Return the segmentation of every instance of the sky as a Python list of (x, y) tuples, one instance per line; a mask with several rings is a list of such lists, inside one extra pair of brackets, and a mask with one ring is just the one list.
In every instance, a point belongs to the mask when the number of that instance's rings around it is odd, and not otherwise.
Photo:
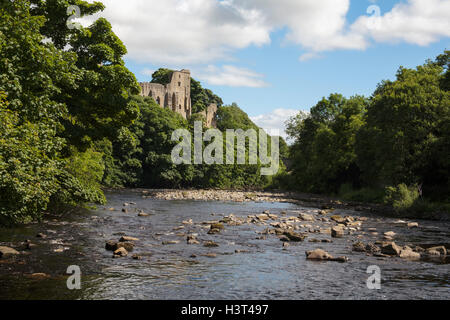
[(348, 97), (357, 94), (370, 96), (380, 81), (394, 78), (399, 66), (412, 68), (434, 58), (445, 50), (450, 48), (450, 0), (220, 0), (101, 0), (106, 6), (105, 11), (100, 14), (111, 22), (114, 31), (127, 46), (126, 65), (141, 82), (151, 80), (151, 73), (161, 67), (176, 69), (190, 69), (193, 77), (222, 98), (225, 104), (237, 103), (261, 128), (284, 130), (284, 122), (300, 110), (307, 111), (323, 97), (336, 92)]

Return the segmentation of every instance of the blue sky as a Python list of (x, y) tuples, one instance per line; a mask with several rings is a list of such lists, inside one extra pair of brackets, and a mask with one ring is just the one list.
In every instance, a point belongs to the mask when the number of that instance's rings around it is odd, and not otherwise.
[(235, 102), (261, 126), (282, 129), (284, 121), (298, 110), (308, 110), (323, 97), (335, 92), (348, 96), (359, 94), (369, 96), (382, 79), (393, 79), (399, 66), (414, 67), (424, 63), (426, 59), (433, 58), (450, 47), (450, 0), (313, 0), (168, 0), (164, 1), (148, 0), (130, 0), (126, 2), (103, 0), (107, 7), (103, 15), (112, 23), (113, 29), (124, 42), (129, 51), (126, 60), (127, 67), (134, 72), (139, 81), (150, 81), (152, 72), (160, 67), (176, 69), (189, 68), (193, 77), (222, 97), (226, 105)]

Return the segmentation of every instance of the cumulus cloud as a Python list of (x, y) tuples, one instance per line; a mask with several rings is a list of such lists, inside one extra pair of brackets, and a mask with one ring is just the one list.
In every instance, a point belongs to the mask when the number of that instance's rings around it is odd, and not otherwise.
[(351, 25), (347, 18), (350, 7), (350, 0), (166, 0), (129, 0), (125, 2), (114, 0), (102, 0), (107, 8), (101, 15), (111, 21), (114, 30), (125, 43), (129, 51), (129, 58), (141, 62), (177, 66), (213, 63), (217, 61), (230, 59), (234, 51), (251, 46), (260, 46), (270, 44), (270, 35), (275, 30), (286, 28), (287, 32), (285, 41), (296, 44), (303, 52), (299, 60), (304, 61), (316, 57), (319, 53), (332, 50), (363, 50), (373, 43), (380, 42), (404, 42), (420, 45), (427, 45), (442, 38), (450, 36), (450, 0), (408, 0), (397, 3), (389, 12), (377, 11), (361, 12), (360, 17)]
[(264, 75), (252, 71), (245, 68), (241, 68), (230, 65), (225, 65), (220, 68), (212, 65), (210, 65), (204, 70), (194, 74), (197, 79), (203, 80), (207, 82), (212, 85), (218, 85), (234, 87), (246, 87), (259, 88), (269, 86), (263, 79)]
[(450, 0), (410, 0), (406, 3), (400, 3), (394, 6), (392, 10), (382, 15), (362, 16), (351, 26), (352, 32), (361, 34), (372, 39), (377, 42), (404, 42), (421, 46), (425, 46), (437, 41), (443, 37), (450, 37)]
[(251, 45), (261, 45), (270, 43), (270, 30), (264, 25), (260, 11), (252, 8), (245, 8), (236, 6), (227, 1), (207, 0), (129, 0), (125, 2), (114, 0), (101, 0), (106, 6), (105, 12), (99, 14), (110, 21), (114, 30), (127, 46), (130, 58), (140, 62), (149, 62), (155, 64), (178, 65), (199, 64), (229, 57), (230, 50), (245, 48)]
[(250, 117), (252, 121), (260, 127), (264, 129), (268, 132), (275, 130), (279, 130), (281, 136), (285, 139), (287, 139), (287, 135), (285, 131), (286, 127), (285, 124), (287, 120), (294, 116), (298, 114), (299, 110), (287, 109), (283, 109), (279, 108), (281, 109), (276, 109), (271, 112), (267, 114), (257, 115), (259, 116)]

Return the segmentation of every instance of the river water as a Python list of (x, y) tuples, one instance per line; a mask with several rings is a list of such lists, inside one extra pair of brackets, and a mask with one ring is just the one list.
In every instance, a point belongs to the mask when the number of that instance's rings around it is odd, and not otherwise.
[[(261, 236), (257, 233), (268, 227), (250, 224), (227, 226), (221, 234), (211, 235), (198, 223), (219, 219), (231, 213), (243, 217), (261, 213), (266, 210), (278, 215), (285, 211), (288, 216), (299, 216), (295, 210), (316, 215), (318, 210), (287, 203), (168, 201), (142, 198), (140, 192), (131, 191), (107, 193), (108, 205), (94, 210), (85, 210), (60, 217), (50, 217), (42, 223), (15, 229), (0, 229), (0, 245), (13, 247), (20, 251), (22, 242), (29, 239), (37, 246), (31, 250), (22, 250), (21, 255), (11, 260), (0, 260), (0, 299), (296, 299), (450, 299), (450, 267), (448, 259), (410, 261), (399, 258), (380, 258), (352, 251), (352, 243), (359, 234), (364, 242), (380, 240), (384, 232), (393, 231), (397, 234), (395, 242), (402, 245), (450, 244), (449, 222), (421, 221), (419, 229), (409, 229), (389, 218), (383, 218), (362, 212), (336, 210), (333, 214), (368, 217), (360, 231), (340, 239), (333, 239), (333, 243), (312, 243), (308, 241), (293, 243), (283, 251), (282, 242), (274, 235)], [(112, 239), (118, 240), (122, 234), (139, 238), (134, 251), (127, 257), (113, 259), (111, 251), (105, 251), (105, 241)], [(348, 263), (307, 261), (305, 251), (321, 248), (335, 256), (348, 256)], [(82, 290), (67, 290), (67, 267), (77, 265), (81, 270)], [(377, 265), (381, 271), (381, 290), (369, 290), (366, 283), (371, 274), (367, 274), (367, 267)], [(201, 245), (187, 245), (184, 233), (197, 233), (200, 241), (212, 240), (220, 245), (216, 248), (207, 248)], [(193, 219), (194, 224), (179, 230), (172, 230), (182, 225), (182, 220)], [(50, 278), (38, 279), (28, 276), (34, 273), (46, 273)], [(312, 234), (308, 238), (331, 239), (329, 234)], [(310, 223), (314, 227), (326, 227), (323, 221)], [(137, 217), (139, 210), (152, 214), (147, 217)], [(136, 203), (127, 207), (128, 213), (122, 212), (123, 203)], [(377, 228), (378, 235), (371, 235), (368, 228)], [(162, 241), (181, 241), (172, 245), (163, 245)], [(47, 234), (45, 239), (35, 238), (38, 233)], [(131, 254), (141, 255), (141, 260), (133, 260)], [(214, 252), (216, 257), (204, 256)]]

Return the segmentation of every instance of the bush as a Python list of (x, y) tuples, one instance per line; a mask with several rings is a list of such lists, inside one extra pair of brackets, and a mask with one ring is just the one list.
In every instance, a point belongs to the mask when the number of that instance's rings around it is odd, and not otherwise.
[(405, 184), (401, 184), (396, 187), (391, 186), (386, 188), (385, 203), (392, 206), (397, 212), (405, 211), (411, 208), (414, 204), (420, 197), (417, 184), (409, 187)]

